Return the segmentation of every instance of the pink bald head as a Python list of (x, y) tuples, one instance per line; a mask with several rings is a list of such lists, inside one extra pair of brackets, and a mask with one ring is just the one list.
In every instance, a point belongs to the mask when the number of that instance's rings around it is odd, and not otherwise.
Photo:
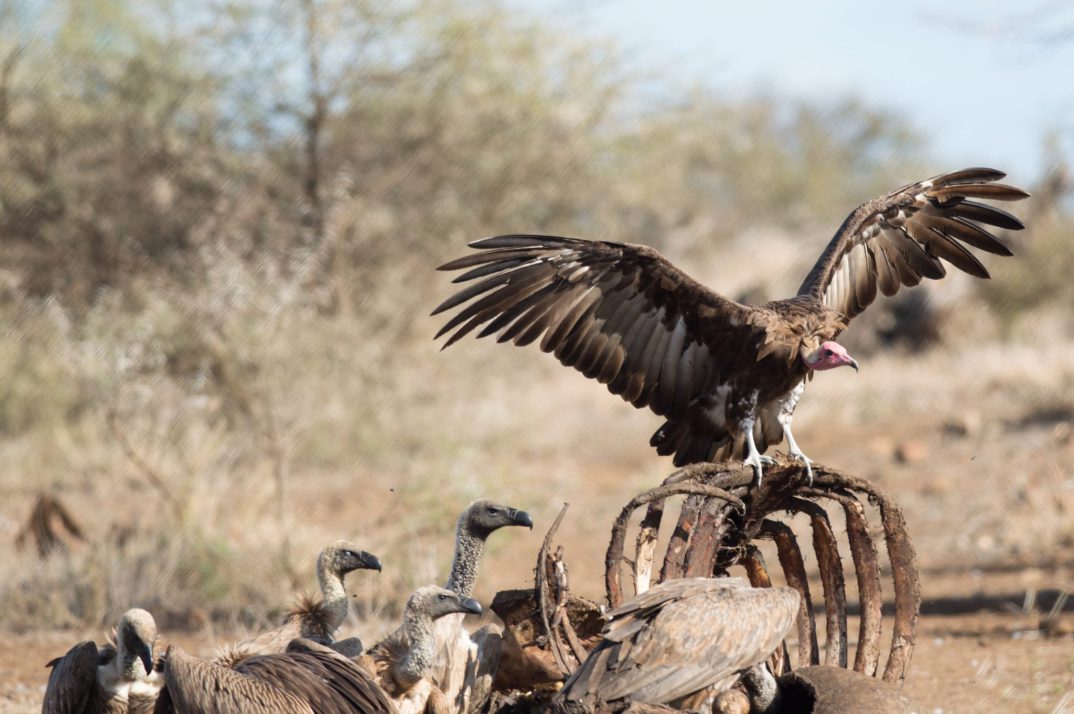
[(804, 358), (806, 363), (812, 370), (827, 370), (842, 366), (852, 366), (857, 372), (859, 368), (857, 363), (849, 354), (843, 346), (833, 341), (826, 341), (814, 352)]

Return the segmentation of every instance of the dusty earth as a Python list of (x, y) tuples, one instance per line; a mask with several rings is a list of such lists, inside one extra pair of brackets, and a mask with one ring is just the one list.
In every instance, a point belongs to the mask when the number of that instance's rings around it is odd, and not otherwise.
[[(1048, 639), (1038, 630), (1036, 620), (1017, 613), (988, 612), (962, 616), (927, 616), (922, 619), (910, 671), (903, 690), (928, 712), (1074, 712), (1074, 643), (1068, 635)], [(43, 663), (59, 655), (84, 635), (76, 632), (44, 632), (8, 637), (0, 654), (0, 712), (39, 712), (48, 670)], [(185, 647), (208, 654), (212, 648), (207, 640), (187, 634), (173, 639)]]

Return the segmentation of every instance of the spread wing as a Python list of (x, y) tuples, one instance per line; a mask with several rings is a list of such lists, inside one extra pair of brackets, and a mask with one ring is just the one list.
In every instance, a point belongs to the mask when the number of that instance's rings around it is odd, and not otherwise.
[(638, 407), (648, 407), (661, 416), (679, 417), (693, 399), (707, 390), (729, 370), (738, 351), (757, 330), (758, 310), (721, 297), (693, 280), (650, 247), (535, 235), (506, 235), (470, 243), (481, 252), (444, 264), (440, 270), (469, 269), (453, 282), (472, 282), (433, 310), (433, 315), (464, 305), (439, 331), (438, 337), (454, 330), (445, 347), (483, 325), (478, 338), (498, 333), (498, 341), (525, 345), (540, 339), (540, 349), (553, 353), (562, 362), (607, 385), (609, 390)]
[(614, 612), (602, 640), (563, 688), (563, 697), (572, 701), (592, 695), (603, 701), (630, 700), (656, 704), (673, 701), (710, 686), (726, 686), (730, 677), (766, 658), (778, 646), (798, 615), (799, 594), (791, 588), (751, 588), (739, 579), (698, 579), (664, 582)]
[(91, 641), (85, 641), (76, 645), (63, 657), (52, 660), (47, 666), (52, 667), (43, 703), (43, 711), (53, 714), (60, 714), (82, 712), (86, 710), (97, 685), (96, 674), (100, 658), (96, 644)]
[(1011, 251), (982, 225), (1020, 231), (1024, 226), (1016, 217), (998, 208), (972, 200), (1015, 201), (1030, 195), (1016, 187), (995, 183), (1006, 175), (994, 169), (970, 168), (911, 184), (862, 205), (847, 218), (800, 287), (798, 294), (814, 297), (851, 318), (861, 313), (875, 298), (878, 290), (886, 296), (894, 295), (902, 285), (915, 286), (922, 278), (939, 279), (946, 274), (941, 259), (976, 277), (989, 278), (988, 271), (966, 245), (1001, 256), (1011, 256)]

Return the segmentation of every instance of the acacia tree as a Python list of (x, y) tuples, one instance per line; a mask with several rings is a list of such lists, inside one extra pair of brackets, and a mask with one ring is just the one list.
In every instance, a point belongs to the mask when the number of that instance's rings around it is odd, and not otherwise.
[(5, 23), (1, 46), (9, 48), (1, 73), (4, 117), (0, 146), (0, 226), (5, 263), (18, 265), (23, 290), (32, 295), (59, 295), (72, 307), (89, 304), (99, 287), (118, 286), (159, 270), (180, 268), (193, 245), (199, 220), (213, 210), (226, 180), (216, 136), (219, 117), (211, 77), (189, 61), (191, 44), (173, 25), (146, 20), (167, 17), (159, 11), (108, 0), (31, 5), (25, 14)]

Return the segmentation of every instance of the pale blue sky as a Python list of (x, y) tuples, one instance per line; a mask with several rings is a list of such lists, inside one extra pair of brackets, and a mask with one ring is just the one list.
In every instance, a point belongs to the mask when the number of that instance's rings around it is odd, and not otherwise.
[(809, 2), (703, 2), (699, 0), (585, 0), (514, 0), (521, 5), (555, 16), (585, 33), (616, 38), (635, 69), (653, 67), (686, 80), (696, 79), (733, 96), (761, 92), (820, 100), (856, 96), (905, 116), (929, 141), (930, 152), (949, 169), (964, 165), (990, 165), (1007, 170), (1022, 182), (1035, 177), (1045, 162), (1042, 138), (1048, 130), (1058, 130), (1067, 157), (1074, 148), (1074, 3), (1060, 0), (1033, 0), (1025, 4), (1001, 0), (906, 1), (887, 3), (846, 0), (813, 0)]

